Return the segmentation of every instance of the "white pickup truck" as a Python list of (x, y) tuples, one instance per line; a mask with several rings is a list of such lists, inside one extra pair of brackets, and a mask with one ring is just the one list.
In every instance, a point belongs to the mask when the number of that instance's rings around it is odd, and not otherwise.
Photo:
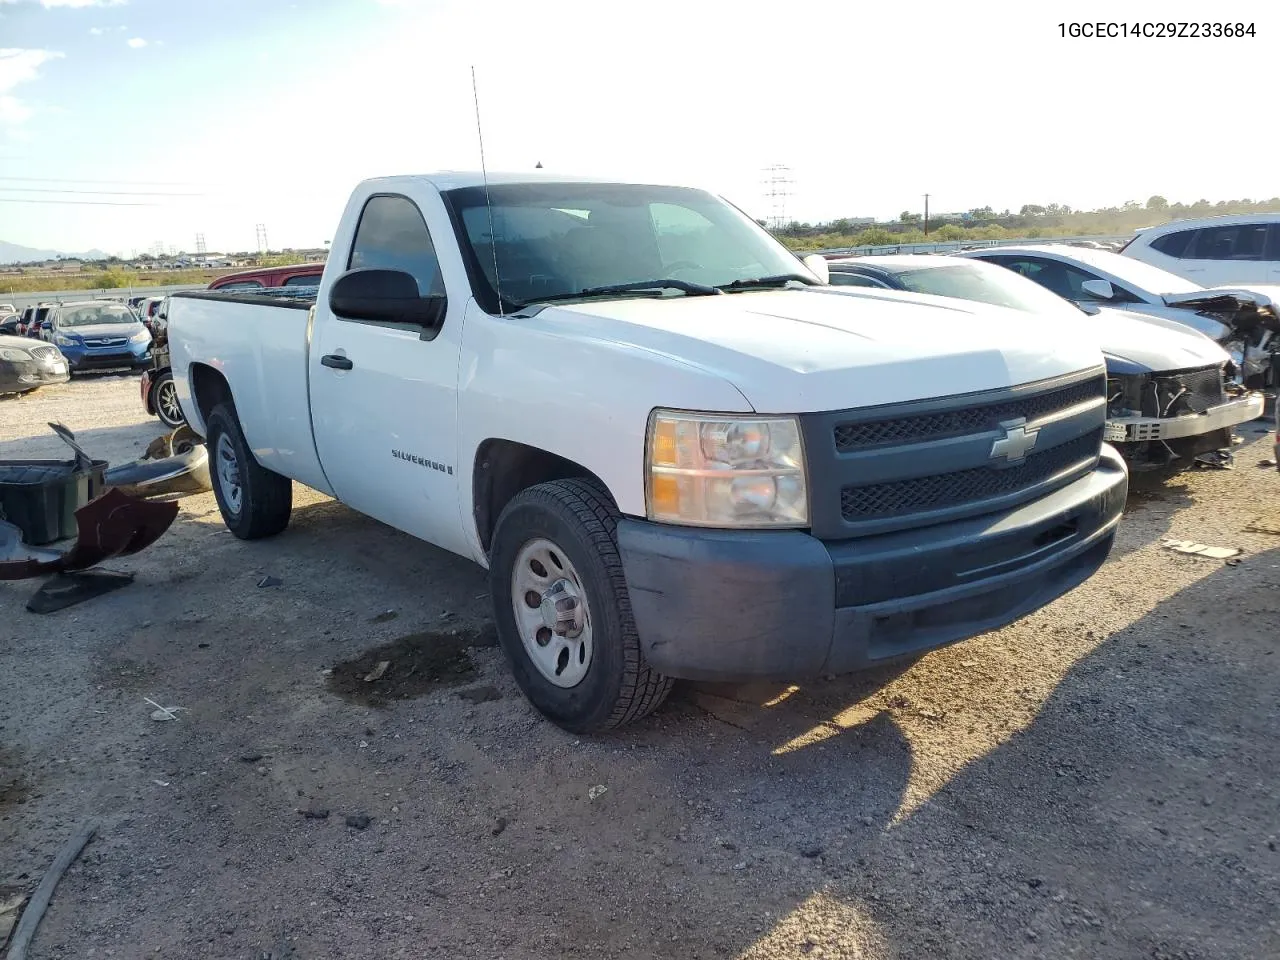
[(800, 261), (731, 204), (701, 189), (535, 176), (448, 173), (367, 180), (350, 197), (314, 300), (203, 291), (173, 295), (167, 317), (174, 380), (183, 412), (208, 443), (217, 502), (231, 532), (246, 540), (277, 534), (288, 524), (294, 479), (355, 509), (488, 568), (500, 641), (525, 694), (547, 717), (571, 731), (599, 731), (645, 715), (665, 698), (673, 678), (798, 680), (908, 657), (1013, 621), (1084, 581), (1107, 557), (1128, 489), (1127, 467), (1103, 440), (1107, 379), (1097, 340), (976, 303), (815, 295), (826, 274), (821, 261)]

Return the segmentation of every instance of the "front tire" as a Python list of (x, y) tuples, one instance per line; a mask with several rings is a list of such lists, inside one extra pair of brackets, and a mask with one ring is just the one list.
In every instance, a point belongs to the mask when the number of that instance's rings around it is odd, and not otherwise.
[(245, 541), (277, 535), (288, 525), (292, 507), (292, 483), (288, 478), (262, 467), (253, 456), (244, 437), (233, 404), (223, 403), (214, 407), (207, 421), (207, 442), (213, 491), (226, 526), (237, 537)]
[(175, 429), (184, 425), (186, 421), (178, 399), (176, 388), (171, 371), (166, 370), (157, 379), (151, 389), (153, 407), (159, 420), (168, 428)]
[(616, 541), (617, 510), (607, 492), (592, 480), (572, 479), (539, 484), (520, 493), (504, 508), (494, 531), (490, 561), (490, 587), (499, 638), (520, 688), (539, 711), (560, 727), (576, 734), (610, 730), (649, 714), (663, 702), (674, 681), (653, 671), (643, 658)]

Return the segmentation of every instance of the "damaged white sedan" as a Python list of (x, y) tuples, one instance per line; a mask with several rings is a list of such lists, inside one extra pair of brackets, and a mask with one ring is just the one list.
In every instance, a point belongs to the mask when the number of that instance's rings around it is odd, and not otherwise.
[(1280, 385), (1280, 286), (1258, 285), (1207, 288), (1142, 261), (1114, 253), (1059, 244), (1041, 244), (966, 251), (958, 255), (1006, 266), (1065, 298), (1083, 306), (1091, 304), (1105, 311), (1120, 310), (1176, 321), (1201, 332), (1224, 347), (1235, 363), (1234, 379), (1249, 388), (1270, 389)]

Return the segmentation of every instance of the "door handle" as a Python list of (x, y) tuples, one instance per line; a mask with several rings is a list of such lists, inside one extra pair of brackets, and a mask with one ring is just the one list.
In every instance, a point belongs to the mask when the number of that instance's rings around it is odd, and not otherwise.
[(353, 362), (347, 357), (334, 354), (321, 356), (321, 362), (324, 366), (340, 370), (349, 370), (353, 368)]

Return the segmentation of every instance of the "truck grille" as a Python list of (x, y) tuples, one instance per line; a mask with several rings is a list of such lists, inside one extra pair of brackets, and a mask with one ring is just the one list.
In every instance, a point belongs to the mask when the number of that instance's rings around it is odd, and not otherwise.
[(809, 469), (811, 531), (821, 539), (838, 540), (927, 526), (1003, 510), (1061, 488), (1095, 467), (1101, 451), (1106, 415), (1106, 376), (1101, 368), (1081, 374), (1006, 389), (865, 408), (804, 415), (800, 418)]
[(1097, 398), (1101, 388), (1097, 380), (1088, 380), (1046, 393), (1009, 401), (918, 416), (850, 424), (840, 424), (835, 427), (834, 435), (837, 452), (844, 453), (863, 448), (885, 444), (899, 444), (986, 431), (997, 428), (1002, 422), (1021, 417), (1030, 422)]
[(1031, 453), (1020, 465), (1003, 470), (983, 467), (882, 484), (844, 487), (841, 493), (841, 514), (846, 521), (875, 517), (888, 517), (978, 501), (1008, 494), (1041, 483), (1064, 471), (1087, 464), (1091, 465), (1098, 455), (1102, 439), (1102, 430), (1095, 431), (1040, 453)]

